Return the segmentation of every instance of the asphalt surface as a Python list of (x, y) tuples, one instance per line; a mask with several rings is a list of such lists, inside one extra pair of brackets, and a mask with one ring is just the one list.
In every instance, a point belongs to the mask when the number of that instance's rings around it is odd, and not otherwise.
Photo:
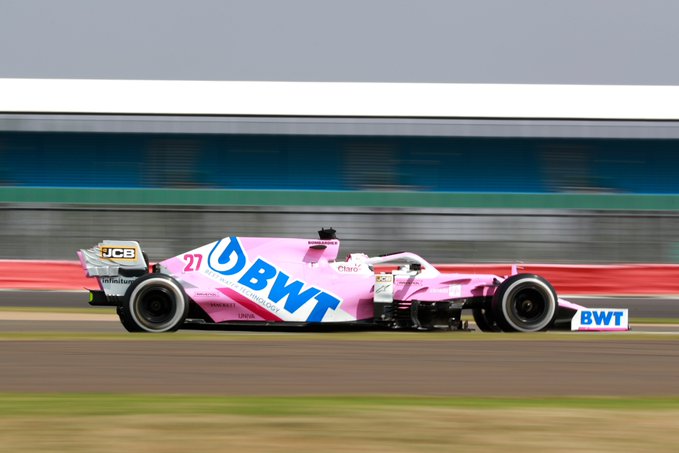
[[(679, 317), (679, 301), (670, 299), (626, 298), (618, 299), (594, 299), (575, 301), (593, 307), (629, 307), (634, 331), (621, 333), (578, 333), (533, 335), (525, 339), (519, 334), (486, 334), (479, 332), (375, 332), (367, 339), (360, 333), (311, 332), (293, 333), (254, 330), (230, 332), (198, 331), (190, 339), (178, 334), (156, 335), (126, 333), (111, 310), (111, 315), (68, 314), (48, 315), (33, 311), (0, 320), (0, 364), (0, 392), (90, 392), (231, 395), (361, 395), (365, 394), (479, 396), (638, 396), (679, 395), (679, 326), (634, 326), (634, 317)], [(87, 293), (61, 292), (0, 292), (0, 306), (87, 307)], [(53, 338), (48, 341), (12, 335), (26, 332), (105, 333), (120, 337), (112, 340), (93, 337), (76, 340)], [(671, 335), (657, 335), (661, 332), (675, 332)]]
[(451, 395), (470, 396), (679, 395), (679, 340), (647, 340), (628, 337), (567, 340), (550, 338), (546, 335), (544, 340), (452, 340), (441, 337), (430, 340), (404, 338), (397, 333), (385, 333), (385, 339), (362, 340), (321, 338), (316, 334), (288, 339), (283, 335), (234, 338), (210, 341), (168, 340), (140, 341), (0, 341), (0, 353), (3, 363), (0, 379), (0, 392), (116, 392), (176, 394), (181, 393), (232, 395)]

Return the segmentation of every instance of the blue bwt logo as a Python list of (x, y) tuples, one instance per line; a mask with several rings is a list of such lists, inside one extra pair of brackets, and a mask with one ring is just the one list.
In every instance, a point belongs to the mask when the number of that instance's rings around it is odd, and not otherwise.
[(241, 285), (259, 293), (275, 304), (285, 300), (283, 307), (288, 312), (293, 314), (304, 305), (312, 300), (316, 303), (306, 320), (308, 322), (321, 322), (327, 311), (336, 309), (341, 301), (336, 297), (312, 286), (305, 287), (305, 283), (299, 280), (291, 280), (289, 275), (278, 269), (273, 265), (259, 258), (246, 270), (248, 259), (237, 237), (232, 237), (218, 241), (208, 256), (208, 265), (214, 271), (225, 276), (233, 276), (234, 279), (245, 270), (237, 281)]
[(211, 269), (223, 275), (227, 276), (236, 274), (242, 270), (246, 263), (247, 258), (237, 238), (233, 237), (228, 240), (222, 240), (218, 241), (208, 256), (208, 264)]
[(587, 310), (585, 311), (581, 311), (581, 315), (580, 324), (583, 326), (621, 326), (624, 313), (623, 311), (605, 310)]

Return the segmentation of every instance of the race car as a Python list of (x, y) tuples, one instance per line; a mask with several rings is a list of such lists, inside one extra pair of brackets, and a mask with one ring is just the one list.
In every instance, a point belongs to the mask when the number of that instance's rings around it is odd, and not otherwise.
[[(420, 256), (409, 252), (397, 252), (371, 257), (362, 253), (350, 253), (345, 260), (337, 260), (340, 244), (334, 229), (322, 228), (318, 239), (227, 237), (151, 265), (137, 241), (106, 240), (91, 249), (80, 249), (77, 254), (88, 276), (96, 278), (100, 288), (90, 291), (90, 304), (96, 306), (115, 306), (123, 326), (130, 332), (168, 332), (183, 328), (226, 325), (288, 325), (351, 324), (400, 329), (430, 330), (437, 329), (466, 330), (469, 326), (462, 319), (462, 310), (471, 309), (476, 326), (482, 331), (531, 332), (547, 330), (560, 323), (567, 324), (586, 309), (579, 305), (560, 299), (549, 281), (537, 275), (521, 273), (514, 267), (511, 275), (505, 277), (482, 274), (443, 273)], [(620, 321), (617, 326), (590, 326), (594, 330), (626, 330), (626, 320), (608, 312), (608, 321)], [(577, 321), (594, 319), (591, 312)]]

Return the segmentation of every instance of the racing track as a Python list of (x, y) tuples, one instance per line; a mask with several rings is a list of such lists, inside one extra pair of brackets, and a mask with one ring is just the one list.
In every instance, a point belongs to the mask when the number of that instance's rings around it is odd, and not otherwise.
[(365, 339), (360, 333), (336, 338), (326, 333), (299, 335), (230, 335), (208, 340), (182, 339), (180, 335), (170, 339), (118, 341), (114, 340), (0, 341), (0, 355), (3, 365), (0, 375), (0, 392), (107, 392), (181, 394), (189, 393), (231, 395), (376, 395), (553, 396), (593, 395), (608, 396), (679, 395), (679, 337), (647, 339), (627, 336), (601, 338), (580, 336), (570, 339), (547, 334), (526, 339), (492, 337), (484, 340), (482, 334), (435, 334), (430, 340), (419, 334), (389, 332), (380, 337)]
[[(36, 313), (26, 313), (26, 319), (0, 320), (0, 392), (63, 392), (188, 393), (234, 395), (357, 395), (365, 394), (490, 396), (657, 395), (679, 395), (679, 335), (636, 332), (614, 334), (576, 333), (517, 334), (384, 332), (319, 332), (315, 333), (257, 332), (193, 332), (164, 335), (129, 335), (107, 314), (99, 321), (77, 314), (61, 314), (64, 319), (36, 321), (28, 319)], [(29, 332), (64, 332), (47, 341)], [(0, 302), (19, 297), (28, 305), (26, 295), (2, 293)], [(82, 300), (82, 294), (62, 293), (63, 300)], [(74, 340), (67, 336), (84, 332), (82, 339)], [(661, 327), (662, 332), (676, 329)], [(29, 339), (20, 338), (27, 331)], [(41, 293), (43, 303), (48, 295)]]

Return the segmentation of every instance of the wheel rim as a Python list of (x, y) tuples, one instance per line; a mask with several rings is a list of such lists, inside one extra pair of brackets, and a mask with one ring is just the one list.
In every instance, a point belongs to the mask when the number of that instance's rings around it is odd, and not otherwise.
[(155, 327), (171, 321), (175, 314), (176, 310), (176, 304), (172, 295), (166, 288), (153, 288), (144, 292), (139, 299), (138, 308), (138, 313), (141, 321), (146, 325)]
[(526, 288), (518, 290), (514, 298), (514, 302), (511, 306), (513, 318), (514, 317), (524, 323), (531, 324), (543, 318), (547, 308), (547, 303), (545, 295), (540, 291), (534, 288)]
[(182, 290), (176, 283), (164, 278), (149, 278), (139, 283), (129, 296), (129, 310), (132, 321), (144, 331), (157, 333), (170, 331), (176, 328), (184, 319), (186, 308), (186, 303)]
[(503, 298), (502, 309), (504, 320), (512, 330), (527, 332), (543, 330), (549, 326), (556, 312), (557, 301), (552, 289), (539, 279), (526, 279), (514, 282), (507, 290)]

